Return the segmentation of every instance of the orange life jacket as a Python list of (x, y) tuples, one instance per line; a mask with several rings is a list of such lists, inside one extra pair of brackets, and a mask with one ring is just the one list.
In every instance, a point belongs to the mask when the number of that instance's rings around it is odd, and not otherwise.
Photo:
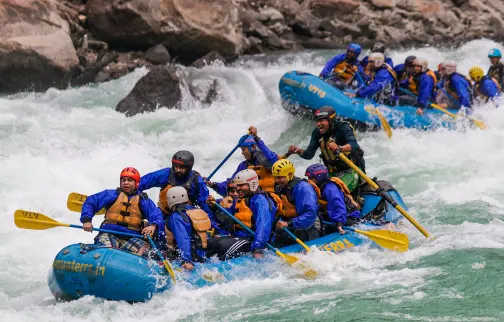
[[(252, 228), (252, 218), (253, 214), (251, 210), (248, 205), (249, 205), (251, 196), (244, 198), (238, 199), (235, 208), (235, 212), (234, 216), (247, 226), (247, 227)], [(279, 196), (274, 193), (266, 192), (255, 192), (257, 193), (264, 194), (269, 203), (271, 202), (270, 197), (276, 205), (277, 210), (276, 214), (281, 216), (282, 202)], [(237, 229), (243, 229), (240, 225), (236, 224), (235, 227)], [(270, 210), (272, 208), (270, 204)]]
[(357, 71), (357, 66), (350, 64), (345, 60), (335, 66), (333, 70), (332, 69), (332, 74), (335, 74), (339, 76), (337, 77), (343, 81), (343, 82), (348, 83), (352, 80), (354, 76)]
[[(199, 173), (195, 171), (193, 171), (191, 176), (188, 177), (187, 181), (182, 184), (177, 184), (176, 181), (174, 171), (170, 170), (170, 174), (166, 186), (162, 187), (159, 195), (158, 206), (164, 214), (170, 214), (168, 207), (167, 197), (166, 195), (169, 190), (174, 186), (181, 186), (185, 188), (188, 194), (189, 199), (192, 204), (196, 204), (196, 200), (192, 196), (198, 196), (199, 192), (199, 185), (198, 181)], [(192, 185), (193, 183), (197, 191), (193, 195), (192, 190)]]
[(142, 222), (143, 218), (139, 207), (140, 195), (135, 195), (128, 201), (128, 196), (121, 191), (118, 197), (114, 203), (107, 210), (105, 215), (105, 219), (104, 223), (109, 224), (115, 224), (136, 231), (140, 231), (142, 226)]
[[(341, 179), (337, 177), (333, 177), (327, 182), (332, 182), (339, 186), (340, 190), (344, 193), (344, 201), (347, 209), (347, 213), (350, 213), (356, 210), (360, 210), (360, 205), (354, 200), (352, 195), (345, 183)], [(322, 211), (325, 212), (327, 207), (328, 201), (324, 200), (322, 196), (321, 190), (315, 182), (308, 180), (308, 182), (314, 188), (318, 198), (318, 202)], [(326, 183), (323, 183), (322, 189), (324, 187)]]
[[(207, 230), (211, 230), (211, 222), (209, 218), (207, 213), (201, 209), (191, 209), (184, 212), (190, 219), (194, 234), (200, 237), (201, 243), (203, 248), (207, 248), (208, 243)], [(168, 246), (173, 247), (175, 246), (173, 233), (167, 228), (167, 225), (165, 225), (166, 238)]]
[(257, 173), (259, 182), (259, 186), (263, 190), (267, 192), (274, 192), (275, 180), (275, 179), (272, 174), (270, 169), (263, 165), (258, 165), (256, 166), (248, 166), (248, 169), (254, 170)]
[[(417, 74), (419, 75), (410, 75), (408, 79), (408, 82), (409, 90), (415, 94), (418, 95), (419, 88), (420, 84), (420, 78), (421, 74)], [(434, 87), (437, 82), (437, 78), (433, 71), (429, 69), (426, 72), (433, 80)]]

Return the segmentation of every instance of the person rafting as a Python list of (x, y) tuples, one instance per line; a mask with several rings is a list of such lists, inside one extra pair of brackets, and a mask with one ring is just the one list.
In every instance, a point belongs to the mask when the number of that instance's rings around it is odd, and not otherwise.
[(316, 126), (311, 135), (311, 139), (308, 147), (304, 150), (293, 145), (289, 147), (288, 153), (293, 154), (298, 154), (302, 159), (310, 160), (314, 157), (319, 147), (322, 152), (320, 156), (324, 164), (329, 168), (329, 177), (339, 177), (347, 186), (352, 193), (356, 192), (359, 181), (359, 175), (344, 162), (338, 158), (339, 153), (342, 152), (365, 173), (365, 167), (364, 152), (357, 142), (353, 128), (349, 123), (342, 121), (336, 119), (336, 113), (333, 107), (328, 106), (324, 106), (315, 111)]
[[(320, 74), (319, 77), (323, 79), (332, 85), (340, 89), (344, 89), (350, 87), (356, 87), (360, 82), (361, 77), (358, 75), (359, 71), (359, 62), (358, 57), (362, 50), (360, 45), (353, 43), (348, 46), (346, 52), (335, 56), (327, 62)], [(355, 78), (357, 82), (353, 82)]]
[[(140, 182), (138, 189), (144, 191), (156, 187), (161, 188), (159, 196), (158, 206), (164, 214), (169, 214), (168, 204), (166, 198), (166, 192), (176, 186), (182, 186), (189, 192), (189, 199), (192, 204), (198, 206), (210, 215), (211, 211), (205, 201), (209, 195), (208, 189), (203, 179), (198, 172), (193, 170), (194, 160), (194, 156), (190, 151), (182, 150), (175, 153), (172, 158), (172, 168), (167, 167), (142, 176)], [(212, 225), (214, 228), (219, 229), (218, 223), (211, 216)]]
[(281, 214), (280, 219), (276, 225), (277, 233), (275, 239), (275, 244), (280, 247), (289, 245), (295, 243), (291, 236), (282, 229), (287, 228), (293, 233), (302, 241), (314, 240), (320, 236), (321, 223), (318, 217), (318, 199), (315, 190), (307, 181), (295, 176), (295, 168), (292, 162), (286, 159), (282, 159), (277, 161), (273, 166), (272, 171), (276, 181), (275, 192), (282, 200)]
[[(413, 64), (414, 72), (409, 78), (400, 83), (400, 87), (405, 87), (417, 97), (409, 96), (409, 99), (405, 99), (403, 95), (400, 98), (400, 105), (412, 105), (417, 106), (416, 114), (423, 115), (424, 109), (430, 107), (430, 103), (435, 97), (435, 85), (437, 82), (436, 76), (432, 70), (428, 69), (428, 60), (419, 57), (414, 60)], [(414, 101), (411, 100), (413, 97)]]
[(491, 99), (500, 95), (499, 82), (494, 78), (484, 75), (484, 72), (482, 68), (478, 66), (474, 66), (469, 69), (469, 76), (474, 83), (473, 87), (473, 91), (474, 97), (478, 97), (486, 103)]
[(176, 250), (181, 262), (182, 267), (187, 270), (194, 270), (194, 262), (205, 262), (206, 255), (206, 251), (208, 247), (208, 239), (207, 232), (211, 227), (211, 221), (206, 212), (191, 205), (188, 195), (188, 191), (182, 186), (176, 186), (166, 191), (166, 195), (167, 205), (165, 209), (170, 212), (167, 216), (165, 228), (166, 236), (166, 240), (169, 247)]
[(336, 226), (326, 226), (325, 233), (331, 233), (337, 230), (341, 235), (345, 233), (343, 226), (350, 226), (356, 224), (361, 218), (360, 206), (353, 198), (344, 182), (340, 179), (336, 177), (329, 178), (327, 167), (321, 164), (313, 164), (308, 167), (305, 174), (309, 181), (308, 181), (314, 188), (317, 194), (319, 207), (319, 212), (324, 220), (334, 223)]
[(501, 56), (502, 58), (501, 51), (495, 48), (490, 50), (488, 54), (488, 58), (490, 59), (491, 65), (488, 70), (487, 75), (488, 76), (496, 79), (499, 85), (500, 89), (500, 91), (504, 90), (504, 65), (501, 61)]
[(409, 77), (413, 72), (413, 62), (416, 58), (416, 56), (408, 56), (403, 64), (399, 64), (393, 67), (393, 68), (396, 73), (398, 81), (401, 82)]
[(383, 54), (374, 52), (369, 57), (369, 64), (371, 71), (371, 77), (369, 85), (359, 90), (355, 93), (345, 92), (345, 95), (352, 97), (359, 97), (371, 99), (380, 104), (385, 104), (391, 106), (397, 105), (398, 95), (397, 91), (398, 83), (397, 76), (391, 66), (384, 62), (385, 58)]
[[(139, 191), (138, 187), (140, 179), (140, 174), (138, 170), (131, 167), (127, 167), (120, 172), (120, 184), (119, 188), (106, 190), (89, 196), (83, 203), (80, 220), (83, 224), (83, 229), (89, 232), (93, 231), (92, 219), (95, 214), (99, 212), (101, 208), (106, 208), (105, 219), (99, 228), (120, 232), (148, 235), (153, 236), (158, 228), (164, 226), (164, 222), (160, 211), (151, 199)], [(108, 247), (118, 248), (135, 254), (142, 255), (149, 247), (149, 243), (140, 238), (115, 235), (101, 232), (95, 238), (95, 243)], [(148, 225), (144, 226), (144, 219), (148, 220)]]
[(245, 169), (250, 169), (255, 171), (259, 177), (259, 185), (264, 191), (273, 192), (274, 190), (275, 181), (271, 173), (271, 166), (280, 158), (277, 154), (269, 149), (257, 134), (257, 129), (252, 125), (248, 130), (250, 134), (240, 140), (241, 144), (239, 146), (245, 159), (238, 166), (233, 176), (225, 181), (218, 183), (206, 180), (206, 184), (222, 196), (226, 196), (226, 187), (229, 181), (236, 176), (237, 173)]
[(449, 107), (458, 108), (465, 107), (463, 108), (471, 109), (473, 97), (472, 92), (472, 85), (470, 80), (457, 72), (457, 62), (450, 60), (443, 62), (442, 69), (443, 81), (439, 89), (441, 91), (452, 101), (453, 105), (450, 104)]
[(218, 199), (211, 195), (207, 199), (207, 203), (210, 209), (213, 213), (213, 217), (218, 220), (222, 235), (230, 235), (235, 223), (230, 217), (220, 211), (214, 204), (215, 202), (219, 204), (226, 209), (230, 210), (234, 205), (238, 197), (237, 186), (234, 179), (228, 182), (227, 187), (227, 193), (226, 197)]
[[(377, 43), (374, 43), (371, 49), (371, 53), (380, 53), (384, 55), (384, 62), (386, 63), (393, 68), (394, 67), (392, 59), (389, 57), (385, 57), (385, 49), (386, 51), (384, 44), (380, 42), (375, 42)], [(369, 57), (371, 56), (365, 56), (360, 62), (361, 67), (364, 71), (366, 75), (371, 75), (371, 70), (369, 64)]]

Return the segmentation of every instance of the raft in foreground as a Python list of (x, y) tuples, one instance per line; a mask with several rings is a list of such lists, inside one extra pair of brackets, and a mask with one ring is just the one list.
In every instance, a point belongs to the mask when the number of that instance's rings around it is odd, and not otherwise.
[[(318, 77), (308, 73), (297, 71), (292, 71), (283, 75), (279, 83), (279, 87), (282, 103), (285, 109), (294, 114), (299, 115), (311, 114), (316, 110), (323, 106), (329, 105), (336, 109), (337, 114), (345, 118), (364, 123), (371, 127), (381, 127), (379, 117), (372, 112), (371, 108), (378, 107), (392, 128), (414, 128), (428, 130), (440, 127), (451, 129), (456, 129), (456, 123), (441, 111), (434, 109), (425, 109), (423, 117), (416, 114), (416, 107), (410, 106), (397, 106), (393, 107), (384, 105), (379, 105), (371, 101), (360, 98), (350, 98), (344, 95), (342, 91), (328, 84)], [(447, 110), (452, 113), (457, 113), (457, 110)]]
[[(151, 299), (154, 294), (162, 292), (171, 287), (171, 280), (161, 264), (124, 251), (95, 245), (75, 244), (66, 247), (58, 253), (54, 261), (48, 277), (49, 287), (55, 298), (65, 300), (77, 299), (86, 295), (90, 295), (110, 300), (122, 300), (132, 302), (139, 302)], [(177, 278), (177, 283), (194, 287), (201, 287), (231, 280), (257, 277), (262, 278), (269, 276), (275, 269), (271, 266), (278, 265), (278, 261), (272, 254), (261, 260), (254, 260), (250, 255), (222, 262), (218, 261), (211, 261), (203, 264), (197, 263), (194, 271), (190, 272), (181, 269), (180, 265), (177, 261), (172, 262)], [(330, 234), (306, 243), (310, 246), (316, 246), (323, 250), (334, 252), (338, 252), (364, 244), (369, 244), (370, 240), (359, 234), (349, 231), (343, 235), (336, 233)], [(385, 213), (383, 219), (398, 224), (402, 217), (400, 213), (371, 191), (363, 191), (365, 202), (362, 210), (364, 214), (377, 213)], [(406, 207), (401, 197), (395, 189), (382, 180), (379, 185), (390, 194), (402, 207)], [(285, 253), (303, 252), (302, 246), (296, 244), (280, 249)], [(371, 230), (384, 228), (383, 226), (367, 223), (357, 226), (362, 230)]]

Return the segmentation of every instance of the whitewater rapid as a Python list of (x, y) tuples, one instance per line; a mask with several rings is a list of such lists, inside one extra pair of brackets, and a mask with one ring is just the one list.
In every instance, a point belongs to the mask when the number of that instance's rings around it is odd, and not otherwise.
[[(16, 209), (25, 209), (43, 213), (61, 222), (78, 224), (79, 215), (66, 210), (67, 195), (73, 191), (88, 194), (117, 187), (120, 169), (133, 165), (143, 174), (169, 166), (172, 154), (181, 149), (191, 150), (196, 158), (195, 169), (204, 175), (209, 174), (252, 124), (258, 128), (258, 135), (278, 154), (284, 153), (290, 144), (306, 147), (314, 124), (289, 116), (280, 105), (278, 82), (283, 73), (294, 69), (317, 74), (333, 52), (302, 52), (302, 53), (244, 58), (228, 68), (217, 63), (199, 70), (187, 68), (188, 75), (205, 88), (215, 78), (219, 80), (218, 99), (208, 108), (185, 96), (182, 110), (162, 110), (129, 118), (114, 111), (115, 106), (147, 71), (144, 67), (116, 81), (74, 89), (48, 91), (40, 94), (28, 93), (0, 98), (0, 193), (5, 197), (0, 213), (0, 321), (172, 321), (181, 319), (197, 321), (332, 320), (338, 315), (360, 319), (426, 319), (457, 320), (461, 318), (491, 320), (504, 318), (502, 307), (491, 312), (492, 302), (477, 303), (478, 307), (489, 305), (488, 311), (465, 308), (465, 302), (480, 290), (471, 289), (474, 278), (488, 292), (503, 297), (504, 282), (492, 260), (503, 259), (504, 231), (504, 109), (478, 105), (476, 114), (490, 126), (487, 131), (471, 130), (425, 132), (407, 129), (394, 131), (392, 141), (381, 132), (359, 134), (358, 139), (365, 152), (367, 173), (392, 183), (401, 194), (412, 215), (437, 238), (428, 241), (407, 222), (402, 229), (410, 236), (410, 252), (400, 254), (369, 249), (353, 250), (336, 256), (314, 251), (304, 258), (320, 269), (323, 277), (313, 282), (293, 277), (288, 268), (278, 263), (277, 271), (270, 278), (242, 280), (195, 290), (182, 285), (145, 303), (131, 305), (123, 302), (111, 302), (87, 296), (77, 301), (60, 303), (53, 300), (45, 279), (56, 253), (67, 244), (92, 241), (94, 235), (70, 228), (55, 228), (43, 231), (22, 230), (14, 226), (13, 214)], [(455, 59), (459, 64), (459, 71), (465, 75), (471, 66), (478, 64), (486, 71), (489, 65), (486, 53), (493, 47), (503, 49), (502, 45), (486, 40), (476, 40), (455, 49), (415, 48), (389, 54), (397, 65), (411, 54), (428, 58), (431, 70), (444, 59)], [(214, 177), (220, 181), (231, 175), (242, 158), (237, 151)], [(311, 162), (293, 156), (299, 177)], [(463, 278), (447, 284), (454, 271)], [(158, 189), (147, 192), (157, 202)], [(437, 303), (444, 303), (446, 310), (436, 307)], [(99, 225), (101, 218), (95, 218), (94, 225)]]

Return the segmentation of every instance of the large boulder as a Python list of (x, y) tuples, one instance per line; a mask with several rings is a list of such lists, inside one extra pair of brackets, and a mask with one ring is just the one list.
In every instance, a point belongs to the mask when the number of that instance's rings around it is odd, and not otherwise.
[(173, 54), (179, 56), (181, 60), (187, 60), (191, 61), (212, 51), (216, 51), (225, 56), (231, 56), (241, 53), (244, 41), (238, 14), (238, 9), (233, 0), (216, 0), (212, 1), (204, 0), (91, 0), (87, 1), (88, 14), (87, 24), (96, 37), (113, 45), (124, 47), (131, 47), (138, 46), (147, 47), (158, 44), (162, 44)]
[(55, 3), (50, 0), (1, 0), (0, 5), (0, 93), (9, 93), (31, 90), (36, 91), (43, 91), (51, 87), (64, 88), (75, 71), (79, 62), (69, 34), (69, 27), (67, 22), (60, 17)]

